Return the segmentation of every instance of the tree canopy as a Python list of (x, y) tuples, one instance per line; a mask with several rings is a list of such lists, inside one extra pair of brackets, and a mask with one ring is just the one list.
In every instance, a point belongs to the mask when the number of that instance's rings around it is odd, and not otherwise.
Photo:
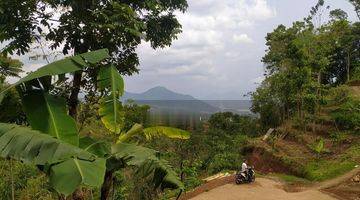
[(169, 1), (162, 0), (158, 1), (149, 0), (143, 1), (121, 1), (97, 0), (93, 1), (83, 0), (68, 0), (64, 1), (52, 0), (28, 0), (24, 1), (16, 0), (5, 0), (0, 2), (0, 28), (1, 32), (0, 39), (1, 42), (8, 41), (10, 42), (1, 50), (6, 53), (12, 53), (23, 54), (29, 51), (32, 43), (41, 40), (49, 41), (52, 49), (61, 49), (64, 54), (70, 54), (74, 49), (76, 53), (82, 53), (92, 50), (97, 50), (103, 48), (108, 48), (111, 55), (111, 60), (115, 65), (119, 71), (125, 74), (131, 74), (137, 71), (138, 59), (135, 50), (140, 43), (142, 39), (149, 41), (154, 48), (168, 46), (181, 30), (181, 26), (175, 16), (174, 11), (185, 11), (187, 7), (187, 0)]
[[(117, 0), (67, 0), (63, 1), (55, 0), (2, 0), (0, 4), (0, 42), (8, 42), (1, 52), (5, 54), (11, 53), (24, 54), (30, 50), (32, 44), (37, 43), (47, 42), (52, 50), (61, 50), (63, 54), (78, 54), (105, 48), (109, 50), (110, 58), (102, 63), (113, 64), (121, 74), (128, 75), (138, 72), (139, 59), (135, 48), (144, 40), (150, 42), (153, 48), (168, 47), (181, 31), (181, 26), (174, 14), (175, 10), (184, 12), (188, 5), (186, 0), (167, 1), (163, 0), (157, 1), (151, 0), (139, 1)], [(69, 111), (72, 117), (77, 117), (78, 95), (81, 88), (94, 89), (97, 75), (99, 68), (90, 67), (83, 72), (74, 73), (68, 96)]]
[(268, 48), (265, 55), (262, 60), (266, 67), (266, 79), (258, 89), (253, 94), (253, 111), (261, 114), (261, 122), (266, 126), (275, 126), (280, 124), (284, 120), (296, 114), (301, 118), (305, 118), (305, 114), (311, 115), (317, 112), (323, 100), (323, 92), (327, 87), (335, 86), (359, 79), (360, 63), (359, 64), (360, 56), (359, 52), (360, 46), (359, 22), (352, 23), (347, 18), (347, 13), (342, 10), (338, 9), (330, 11), (330, 20), (323, 24), (315, 25), (314, 21), (319, 12), (325, 5), (324, 1), (320, 1), (311, 11), (310, 16), (302, 21), (294, 22), (292, 26), (288, 27), (280, 25), (272, 32), (267, 35), (266, 40), (266, 44)]

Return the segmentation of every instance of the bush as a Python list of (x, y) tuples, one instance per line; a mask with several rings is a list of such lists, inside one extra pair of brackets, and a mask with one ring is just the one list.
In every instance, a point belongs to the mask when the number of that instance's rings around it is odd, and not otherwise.
[[(10, 166), (10, 161), (1, 159), (0, 162), (0, 200), (6, 200), (11, 199), (12, 191), (12, 182), (11, 180), (13, 176), (15, 195), (15, 199), (29, 199), (46, 200), (57, 199), (54, 197), (58, 196), (50, 192), (50, 188), (47, 183), (47, 178), (39, 173), (37, 169), (34, 167), (19, 163), (21, 162), (12, 161)], [(10, 173), (12, 170), (12, 174)]]
[(340, 108), (332, 112), (331, 116), (335, 121), (339, 127), (340, 128), (344, 130), (355, 130), (355, 133), (360, 133), (360, 101), (353, 100), (349, 100), (349, 101), (340, 106)]
[(356, 163), (351, 161), (345, 160), (341, 161), (335, 160), (317, 160), (312, 162), (305, 166), (304, 173), (306, 179), (313, 181), (321, 181), (325, 180), (330, 179), (343, 174), (353, 169)]
[(209, 120), (210, 128), (210, 129), (215, 130), (219, 130), (223, 131), (228, 134), (233, 135), (241, 134), (246, 135), (253, 136), (257, 136), (259, 132), (259, 129), (257, 125), (257, 121), (255, 118), (248, 116), (240, 116), (240, 115), (229, 112), (226, 112), (222, 113), (217, 113), (212, 115)]
[(208, 170), (210, 174), (214, 174), (220, 172), (224, 170), (236, 170), (240, 169), (242, 161), (242, 157), (239, 153), (235, 153), (225, 152), (221, 154), (216, 154), (212, 160), (209, 166), (208, 165)]
[(184, 161), (184, 163), (183, 172), (185, 177), (184, 180), (185, 189), (188, 190), (190, 190), (202, 184), (202, 180), (198, 178), (199, 176), (199, 174), (198, 174), (202, 165), (202, 161), (201, 161), (198, 160), (192, 163), (191, 163), (188, 161)]
[(333, 105), (339, 105), (345, 103), (349, 100), (350, 96), (350, 91), (348, 86), (344, 85), (341, 86), (329, 89), (329, 95), (328, 93), (327, 98), (328, 104)]

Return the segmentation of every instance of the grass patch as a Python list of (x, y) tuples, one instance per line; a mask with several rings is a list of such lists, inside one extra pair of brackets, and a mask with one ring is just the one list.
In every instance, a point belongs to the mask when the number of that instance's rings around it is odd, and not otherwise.
[(350, 161), (346, 160), (341, 162), (342, 161), (336, 160), (316, 160), (318, 161), (313, 161), (306, 165), (304, 170), (305, 178), (312, 181), (321, 181), (337, 177), (353, 169), (356, 164), (354, 161)]
[(279, 178), (283, 181), (289, 184), (298, 183), (305, 184), (309, 183), (309, 180), (295, 176), (291, 175), (283, 174), (275, 174), (277, 173), (273, 174), (272, 175)]
[(354, 160), (358, 162), (360, 162), (360, 144), (358, 144), (353, 146), (348, 149), (343, 157), (343, 159), (349, 159)]

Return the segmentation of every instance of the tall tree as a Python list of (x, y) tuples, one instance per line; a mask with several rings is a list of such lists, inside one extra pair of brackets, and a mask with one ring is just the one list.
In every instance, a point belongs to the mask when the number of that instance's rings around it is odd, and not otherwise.
[(10, 76), (11, 77), (19, 77), (19, 73), (23, 72), (22, 71), (22, 63), (18, 60), (12, 59), (9, 57), (2, 54), (0, 54), (0, 82), (1, 82), (5, 81), (1, 79), (3, 79)]
[(359, 19), (360, 19), (360, 0), (349, 0), (351, 4), (352, 3), (354, 5), (355, 9), (356, 12)]
[[(106, 61), (113, 63), (120, 73), (128, 75), (138, 72), (138, 67), (139, 61), (136, 51), (137, 46), (144, 40), (150, 42), (153, 48), (169, 46), (181, 31), (181, 26), (174, 14), (175, 11), (185, 11), (188, 5), (186, 0), (178, 0), (174, 1), (162, 0), (157, 1), (151, 0), (146, 0), (142, 1), (136, 0), (42, 0), (2, 0), (0, 3), (0, 42), (11, 41), (1, 50), (5, 53), (11, 53), (24, 54), (30, 50), (30, 45), (34, 42), (49, 41), (51, 49), (56, 49), (60, 48), (65, 55), (71, 53), (78, 54), (107, 47), (112, 57)], [(90, 81), (95, 81), (99, 68), (89, 67), (84, 73), (78, 72), (74, 73), (72, 84), (71, 93), (69, 96), (69, 112), (74, 118), (77, 112), (78, 96), (81, 87), (85, 85)]]

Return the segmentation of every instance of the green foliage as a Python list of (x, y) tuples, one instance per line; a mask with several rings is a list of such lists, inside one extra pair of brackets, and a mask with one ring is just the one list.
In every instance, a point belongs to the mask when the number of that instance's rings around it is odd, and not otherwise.
[[(122, 105), (119, 100), (120, 96), (122, 96), (124, 92), (124, 82), (121, 76), (114, 66), (110, 65), (112, 66), (107, 66), (100, 69), (98, 76), (98, 87), (101, 92), (106, 92), (111, 93), (101, 99), (99, 109), (99, 114), (103, 123), (111, 132), (115, 134), (119, 134), (124, 125), (124, 113), (122, 110)], [(108, 89), (110, 91), (105, 91)]]
[[(74, 119), (68, 116), (65, 101), (62, 97), (52, 94), (56, 83), (52, 83), (52, 76), (62, 79), (65, 74), (73, 72), (77, 73), (87, 66), (95, 64), (108, 57), (107, 50), (99, 50), (99, 51), (83, 54), (61, 60), (43, 67), (25, 77), (2, 92), (3, 96), (15, 86), (21, 95), (24, 108), (29, 123), (32, 127), (40, 132), (24, 127), (8, 124), (0, 124), (0, 156), (7, 158), (11, 158), (36, 165), (49, 176), (49, 183), (56, 191), (67, 196), (74, 192), (81, 185), (98, 188), (102, 186), (101, 194), (102, 198), (108, 198), (113, 179), (107, 177), (116, 171), (128, 166), (135, 166), (139, 168), (139, 174), (146, 176), (152, 175), (155, 188), (178, 188), (182, 189), (183, 185), (166, 161), (158, 159), (155, 155), (156, 151), (135, 145), (128, 144), (125, 149), (126, 144), (122, 143), (113, 146), (111, 151), (107, 142), (94, 140), (90, 137), (84, 137), (79, 141), (78, 132)], [(123, 94), (124, 88), (123, 80), (118, 71), (111, 65), (99, 71), (98, 80), (99, 92), (106, 96), (99, 102), (106, 102), (99, 105), (100, 114), (106, 127), (115, 134), (120, 133), (124, 123), (123, 117), (118, 116), (119, 112), (123, 113), (119, 97)], [(153, 127), (145, 130), (147, 137), (163, 135), (173, 138), (188, 139), (189, 133), (176, 129), (165, 127)], [(121, 134), (127, 138), (144, 132), (141, 125), (136, 124), (126, 133)], [(80, 143), (81, 148), (77, 147)]]
[(317, 151), (315, 152), (319, 154), (323, 152), (325, 148), (324, 144), (324, 140), (322, 139), (320, 139), (317, 145), (314, 146), (314, 150)]
[(11, 59), (11, 58), (6, 56), (2, 54), (0, 54), (0, 77), (9, 77), (7, 76), (15, 77), (19, 77), (19, 73), (23, 72), (22, 71), (22, 68), (21, 70), (23, 64), (18, 60)]
[(92, 64), (95, 64), (109, 57), (107, 49), (103, 49), (97, 51), (86, 53), (57, 61), (44, 66), (22, 78), (18, 81), (0, 92), (0, 104), (2, 101), (4, 96), (10, 89), (25, 83), (31, 81), (35, 80), (35, 83), (40, 84), (42, 80), (37, 81), (37, 79), (52, 76), (58, 76), (59, 79), (62, 79), (62, 76), (67, 73), (71, 73), (82, 69)]
[(170, 127), (158, 126), (153, 127), (145, 128), (143, 131), (145, 136), (148, 140), (161, 136), (165, 136), (169, 138), (176, 139), (189, 139), (190, 137), (190, 133), (188, 132), (183, 130)]
[(195, 160), (195, 161), (191, 163), (187, 160), (183, 163), (183, 167), (182, 172), (184, 177), (185, 176), (184, 184), (186, 190), (190, 190), (202, 184), (204, 182), (200, 179), (199, 178), (199, 173), (202, 165), (203, 165), (202, 161), (199, 160)]
[[(255, 112), (260, 114), (260, 121), (263, 127), (276, 127), (286, 120), (293, 118), (296, 114), (299, 119), (304, 120), (309, 117), (308, 123), (314, 122), (315, 116), (321, 112), (321, 107), (326, 103), (335, 103), (333, 102), (327, 102), (325, 97), (329, 88), (345, 83), (357, 76), (356, 74), (360, 65), (358, 61), (360, 56), (358, 50), (360, 27), (358, 23), (353, 23), (347, 20), (347, 13), (339, 9), (330, 12), (331, 20), (318, 27), (313, 24), (313, 18), (320, 14), (319, 12), (325, 5), (325, 1), (319, 1), (317, 5), (311, 9), (310, 16), (303, 21), (294, 22), (292, 26), (288, 27), (280, 25), (272, 32), (266, 36), (268, 50), (262, 60), (266, 66), (266, 75), (265, 79), (261, 85), (252, 95), (253, 104), (252, 109)], [(340, 89), (336, 95), (340, 98), (348, 98), (345, 96), (341, 97)], [(336, 102), (342, 99), (335, 99)], [(354, 0), (352, 3), (357, 4)]]
[(150, 108), (150, 106), (146, 105), (139, 105), (137, 104), (133, 101), (127, 101), (125, 105), (123, 107), (125, 114), (124, 130), (128, 130), (135, 124), (142, 124), (146, 127), (149, 126), (148, 121), (148, 116)]
[(348, 14), (344, 11), (340, 9), (336, 9), (331, 11), (330, 12), (330, 18), (331, 18), (336, 21), (339, 20), (346, 20), (348, 18)]
[(325, 180), (330, 179), (343, 174), (353, 169), (356, 164), (355, 162), (347, 160), (316, 160), (306, 165), (304, 170), (305, 178), (312, 181), (321, 181)]
[(328, 99), (328, 105), (332, 106), (333, 105), (340, 105), (344, 103), (345, 103), (350, 100), (350, 91), (348, 87), (348, 86), (343, 85), (343, 86), (336, 87), (332, 88), (329, 90)]
[(233, 135), (242, 134), (252, 136), (256, 136), (258, 133), (257, 121), (254, 118), (246, 116), (240, 116), (240, 115), (229, 112), (224, 112), (226, 113), (217, 113), (212, 115), (209, 120), (210, 128), (214, 130), (218, 129), (219, 130), (224, 131), (229, 134), (235, 134)]
[(63, 142), (45, 134), (29, 129), (29, 128), (6, 124), (0, 124), (0, 149), (3, 149), (0, 153), (1, 156), (7, 158), (12, 158), (27, 163), (42, 166), (51, 166), (49, 171), (47, 171), (50, 177), (50, 183), (54, 189), (63, 194), (68, 195), (70, 194), (81, 184), (97, 187), (99, 187), (103, 181), (103, 176), (100, 175), (105, 173), (105, 160), (100, 158), (96, 158), (96, 156), (79, 148)]
[(215, 155), (211, 160), (210, 165), (209, 163), (208, 169), (210, 174), (215, 174), (224, 170), (239, 170), (242, 162), (242, 158), (241, 154), (237, 153), (225, 152), (223, 153), (215, 154)]
[[(1, 33), (0, 42), (7, 41), (12, 41), (3, 48), (6, 53), (12, 53), (23, 54), (29, 51), (32, 43), (43, 40), (47, 41), (52, 49), (58, 49), (65, 54), (70, 54), (74, 49), (76, 54), (103, 48), (108, 48), (112, 56), (111, 61), (121, 73), (130, 74), (138, 72), (137, 65), (139, 64), (138, 57), (136, 53), (136, 47), (141, 43), (142, 39), (149, 41), (154, 48), (169, 46), (171, 43), (181, 31), (181, 26), (173, 12), (178, 11), (185, 11), (187, 7), (187, 0), (169, 1), (154, 1), (150, 0), (142, 1), (93, 1), (81, 0), (59, 1), (48, 1), (44, 0), (38, 1), (3, 0), (0, 4), (0, 27)], [(48, 11), (49, 8), (53, 10), (57, 10), (56, 14)], [(74, 26), (74, 24), (81, 24), (81, 26)], [(58, 23), (53, 23), (55, 19)], [(94, 70), (91, 70), (90, 76)]]
[(349, 0), (349, 2), (350, 2), (354, 5), (355, 9), (356, 12), (360, 20), (360, 1), (358, 0)]
[(154, 150), (143, 147), (137, 146), (133, 144), (119, 143), (119, 144), (112, 146), (112, 153), (117, 160), (121, 160), (128, 165), (135, 166), (139, 167), (137, 173), (141, 174), (143, 177), (152, 176), (153, 181), (155, 188), (161, 187), (161, 189), (172, 188), (176, 189), (178, 188), (183, 189), (183, 184), (179, 181), (177, 176), (171, 169), (167, 161), (163, 160), (158, 157), (158, 152)]
[[(56, 138), (66, 142), (73, 145), (78, 146), (78, 132), (75, 121), (74, 119), (67, 115), (66, 104), (65, 99), (60, 97), (56, 97), (38, 90), (33, 90), (29, 91), (25, 91), (26, 93), (22, 95), (23, 100), (22, 100), (25, 113), (26, 113), (27, 120), (33, 129), (38, 130), (43, 133), (46, 133)], [(36, 102), (36, 104), (33, 103)]]
[(356, 100), (349, 100), (334, 111), (331, 113), (332, 117), (340, 128), (344, 130), (352, 130), (356, 133), (360, 133), (360, 101)]
[(306, 184), (310, 182), (309, 181), (303, 178), (298, 177), (296, 176), (284, 174), (271, 174), (273, 175), (280, 178), (282, 180), (289, 184), (300, 184), (298, 183), (302, 184)]
[(19, 162), (0, 159), (0, 166), (0, 200), (7, 200), (11, 199), (12, 184), (12, 180), (14, 181), (15, 199), (30, 199), (49, 200), (53, 200), (57, 199), (57, 195), (52, 192), (50, 187), (47, 182), (46, 176), (38, 171), (35, 167), (23, 164)]
[(346, 132), (336, 131), (332, 131), (334, 132), (331, 132), (329, 136), (334, 143), (341, 143), (348, 140), (349, 138), (349, 134)]
[[(25, 123), (26, 119), (25, 115), (22, 109), (22, 105), (21, 100), (19, 95), (15, 89), (11, 89), (5, 96), (4, 94), (4, 99), (2, 103), (0, 105), (0, 122), (12, 123), (21, 124)], [(1, 91), (8, 86), (5, 84), (0, 83), (0, 91)]]
[(310, 148), (319, 156), (323, 153), (327, 152), (330, 150), (326, 149), (324, 140), (325, 139), (321, 138), (318, 140), (313, 144), (309, 145)]

